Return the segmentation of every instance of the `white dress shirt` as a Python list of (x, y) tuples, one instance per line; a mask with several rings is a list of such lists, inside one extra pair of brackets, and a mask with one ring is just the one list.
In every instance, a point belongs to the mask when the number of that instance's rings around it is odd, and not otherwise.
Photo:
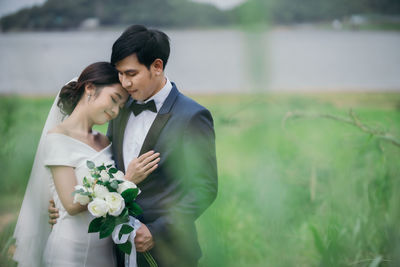
[(168, 78), (166, 78), (166, 83), (162, 89), (156, 94), (150, 98), (143, 102), (139, 101), (137, 103), (146, 103), (151, 100), (154, 100), (157, 109), (157, 113), (147, 110), (145, 110), (136, 116), (131, 112), (130, 116), (127, 123), (124, 134), (123, 145), (123, 157), (125, 168), (125, 172), (132, 159), (136, 158), (139, 154), (146, 136), (151, 126), (155, 119), (157, 114), (160, 110), (165, 100), (168, 96), (172, 88), (172, 85)]

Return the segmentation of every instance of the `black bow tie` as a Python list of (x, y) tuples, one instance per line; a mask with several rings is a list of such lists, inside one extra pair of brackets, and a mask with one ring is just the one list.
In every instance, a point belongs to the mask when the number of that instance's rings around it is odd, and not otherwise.
[(151, 100), (146, 103), (140, 104), (135, 101), (132, 103), (130, 107), (135, 116), (139, 115), (142, 111), (147, 110), (157, 113), (157, 109), (154, 100)]

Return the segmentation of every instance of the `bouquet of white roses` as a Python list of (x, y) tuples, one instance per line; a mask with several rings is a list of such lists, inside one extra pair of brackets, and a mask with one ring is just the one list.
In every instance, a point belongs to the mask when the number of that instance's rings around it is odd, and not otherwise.
[[(140, 192), (136, 185), (132, 182), (123, 180), (124, 174), (111, 165), (104, 165), (96, 166), (92, 161), (87, 161), (87, 166), (89, 169), (90, 177), (84, 177), (83, 181), (83, 185), (76, 185), (74, 193), (74, 203), (78, 202), (82, 205), (88, 204), (88, 210), (96, 218), (91, 221), (88, 231), (90, 233), (99, 232), (101, 239), (109, 236), (113, 233), (114, 229), (117, 225), (122, 225), (118, 233), (119, 237), (131, 233), (134, 229), (129, 223), (129, 217), (138, 215), (142, 213), (142, 209), (134, 201)], [(128, 239), (125, 243), (116, 245), (125, 253), (130, 254), (132, 247), (131, 243)]]

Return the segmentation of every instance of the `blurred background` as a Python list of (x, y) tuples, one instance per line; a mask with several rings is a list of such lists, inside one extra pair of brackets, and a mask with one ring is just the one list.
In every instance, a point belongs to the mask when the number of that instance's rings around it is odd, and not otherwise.
[[(0, 167), (0, 266), (16, 266), (11, 259), (14, 248), (13, 232), (42, 128), (53, 99), (62, 86), (91, 63), (110, 59), (112, 44), (129, 24), (142, 24), (164, 30), (171, 38), (171, 55), (166, 70), (168, 78), (175, 82), (180, 90), (211, 110), (215, 121), (220, 191), (215, 202), (197, 221), (203, 255), (199, 266), (400, 266), (400, 4), (399, 0), (303, 0), (149, 0), (145, 1), (109, 0), (80, 0), (72, 1), (50, 0), (0, 0)], [(97, 130), (105, 131), (108, 126), (102, 125)]]

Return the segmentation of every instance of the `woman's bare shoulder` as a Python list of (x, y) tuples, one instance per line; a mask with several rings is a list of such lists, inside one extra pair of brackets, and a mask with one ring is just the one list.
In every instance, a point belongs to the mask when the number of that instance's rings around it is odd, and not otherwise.
[(68, 135), (67, 132), (67, 130), (60, 125), (59, 125), (55, 126), (55, 127), (51, 129), (47, 132), (48, 134), (55, 133), (61, 134)]

